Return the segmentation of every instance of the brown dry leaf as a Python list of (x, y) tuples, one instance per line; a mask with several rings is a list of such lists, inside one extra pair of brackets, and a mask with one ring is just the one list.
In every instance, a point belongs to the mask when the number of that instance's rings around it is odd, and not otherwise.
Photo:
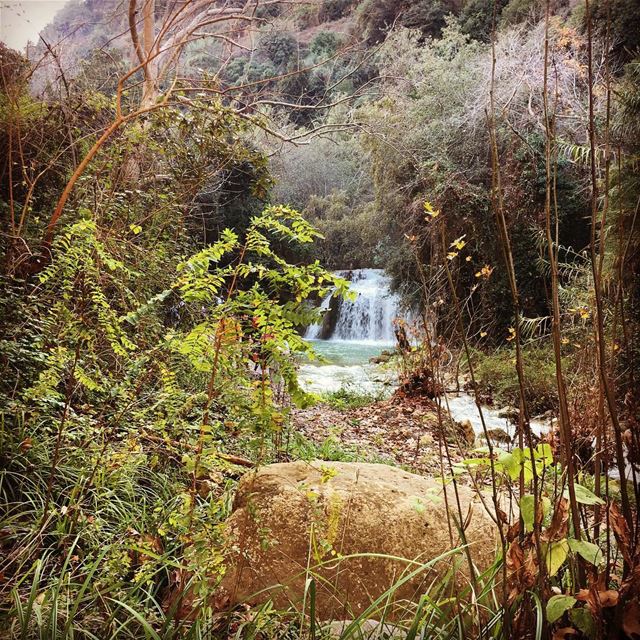
[(617, 606), (619, 598), (619, 591), (609, 589), (604, 591), (599, 591), (598, 594), (600, 601), (601, 607), (613, 607)]
[(610, 524), (613, 529), (615, 537), (624, 559), (629, 565), (633, 565), (631, 554), (629, 548), (629, 543), (630, 539), (629, 530), (625, 519), (616, 504), (612, 502), (609, 507)]
[(513, 540), (506, 554), (506, 561), (508, 577), (508, 583), (510, 587), (508, 599), (511, 604), (526, 587), (521, 578), (521, 574), (523, 566), (524, 557), (524, 553), (517, 540)]
[(584, 601), (594, 613), (599, 612), (601, 608), (614, 607), (617, 605), (619, 598), (619, 592), (615, 590), (609, 590), (597, 591), (594, 589), (581, 589), (575, 597), (580, 601)]
[(552, 640), (564, 640), (567, 635), (576, 635), (577, 631), (571, 627), (564, 627), (559, 629), (558, 629), (553, 632)]
[(561, 498), (557, 504), (550, 525), (541, 537), (544, 541), (549, 542), (560, 539), (565, 538), (568, 530), (569, 510), (569, 501), (565, 498)]
[(506, 557), (507, 568), (510, 575), (520, 570), (523, 564), (524, 557), (524, 553), (517, 540), (513, 540), (507, 552)]
[(631, 638), (636, 636), (640, 637), (640, 602), (634, 600), (627, 603), (624, 609), (623, 615), (622, 626), (625, 633)]
[(509, 528), (507, 534), (507, 541), (511, 542), (518, 538), (520, 532), (521, 526), (521, 522), (518, 518)]
[(539, 569), (535, 551), (531, 548), (526, 554), (524, 563), (522, 581), (527, 587), (531, 587), (536, 583), (536, 578), (539, 574)]

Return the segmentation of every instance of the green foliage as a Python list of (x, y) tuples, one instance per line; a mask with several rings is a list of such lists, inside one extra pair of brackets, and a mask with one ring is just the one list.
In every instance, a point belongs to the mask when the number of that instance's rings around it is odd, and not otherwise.
[(340, 410), (345, 410), (354, 409), (372, 404), (380, 398), (372, 393), (365, 393), (351, 388), (347, 386), (343, 386), (337, 391), (326, 393), (320, 396), (322, 401), (334, 408)]
[(577, 601), (575, 597), (563, 595), (553, 595), (547, 603), (546, 609), (547, 619), (549, 623), (553, 623), (560, 619), (565, 612), (573, 607)]
[(313, 39), (310, 44), (310, 49), (311, 53), (319, 57), (328, 57), (334, 54), (340, 45), (340, 39), (334, 32), (328, 31), (320, 31)]
[(317, 443), (304, 437), (298, 433), (293, 433), (289, 448), (290, 454), (293, 458), (311, 461), (318, 460), (348, 462), (361, 461), (365, 458), (363, 455), (341, 443), (339, 439), (333, 436), (329, 436), (319, 443)]
[(283, 67), (292, 62), (298, 45), (296, 39), (289, 33), (270, 30), (262, 33), (259, 42), (259, 53), (265, 56), (277, 67)]
[(346, 16), (351, 9), (356, 4), (355, 0), (323, 0), (322, 5), (319, 11), (319, 19), (323, 22), (337, 20)]
[[(494, 9), (494, 4), (493, 0), (467, 0), (464, 5), (458, 17), (462, 31), (478, 41), (489, 42), (492, 33)], [(495, 3), (496, 19), (496, 29), (500, 17), (500, 13), (506, 4), (506, 0), (500, 0)]]
[(420, 30), (422, 37), (435, 37), (439, 36), (446, 23), (445, 17), (449, 14), (456, 11), (456, 3), (445, 0), (419, 0), (415, 2), (390, 0), (365, 0), (358, 8), (358, 26), (369, 43), (377, 43), (383, 40), (386, 35), (396, 23), (406, 28)]
[[(515, 353), (513, 349), (504, 347), (490, 353), (474, 352), (472, 356), (480, 392), (491, 396), (496, 405), (507, 404), (518, 405), (519, 385), (515, 363)], [(557, 393), (554, 357), (550, 346), (536, 346), (535, 344), (524, 348), (525, 373), (525, 395), (533, 415), (544, 412), (555, 407), (557, 402)], [(569, 363), (567, 355), (565, 366)], [(564, 371), (570, 371), (568, 366)]]

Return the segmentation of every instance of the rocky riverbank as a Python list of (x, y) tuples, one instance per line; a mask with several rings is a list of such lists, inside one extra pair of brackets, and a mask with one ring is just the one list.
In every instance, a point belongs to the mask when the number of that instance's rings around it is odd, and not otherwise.
[[(402, 397), (397, 394), (390, 399), (353, 409), (339, 410), (323, 403), (307, 409), (295, 409), (292, 415), (292, 428), (306, 438), (319, 445), (331, 439), (361, 460), (382, 461), (399, 465), (418, 473), (436, 475), (441, 474), (438, 432), (440, 431), (436, 404), (427, 398)], [(473, 429), (469, 423), (455, 424), (443, 414), (443, 423), (453, 462), (462, 459), (475, 440)]]

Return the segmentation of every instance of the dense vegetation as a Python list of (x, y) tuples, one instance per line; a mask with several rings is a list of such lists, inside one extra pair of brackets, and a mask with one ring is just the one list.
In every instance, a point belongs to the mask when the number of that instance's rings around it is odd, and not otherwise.
[[(351, 450), (316, 446), (293, 433), (292, 411), (319, 401), (300, 386), (297, 371), (301, 358), (315, 356), (300, 331), (318, 319), (317, 302), (333, 289), (347, 297), (348, 284), (332, 270), (384, 267), (417, 319), (418, 346), (400, 359), (405, 382), (428, 379), (430, 403), (459, 372), (478, 399), (515, 405), (518, 436), (510, 453), (496, 451), (488, 435), (484, 447), (452, 462), (449, 432), (438, 408), (439, 457), (446, 481), (484, 486), (493, 505), (499, 550), (493, 570), (474, 577), (474, 602), (426, 596), (405, 628), (407, 637), (638, 637), (640, 633), (640, 531), (636, 469), (640, 456), (639, 332), (640, 328), (640, 172), (640, 7), (637, 0), (598, 0), (594, 2), (329, 0), (314, 2), (198, 2), (73, 0), (24, 54), (0, 46), (0, 253), (0, 549), (0, 633), (9, 638), (225, 638), (320, 637), (312, 613), (240, 608), (222, 614), (214, 596), (224, 569), (225, 529), (236, 481), (246, 467), (299, 458), (353, 459)], [(547, 410), (557, 417), (555, 429), (543, 443), (533, 438), (529, 418)], [(328, 400), (341, 410), (372, 404), (376, 398), (340, 391)], [(501, 509), (504, 495), (519, 503), (521, 518)], [(446, 344), (453, 357), (446, 370), (434, 346)]]

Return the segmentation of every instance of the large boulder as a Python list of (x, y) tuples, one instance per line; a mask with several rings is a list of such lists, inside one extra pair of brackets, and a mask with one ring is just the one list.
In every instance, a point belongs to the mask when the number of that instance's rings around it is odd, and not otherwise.
[[(309, 604), (308, 578), (315, 577), (315, 606), (317, 618), (325, 620), (348, 618), (362, 614), (372, 602), (400, 580), (419, 569), (416, 575), (396, 590), (390, 600), (396, 604), (387, 608), (387, 615), (399, 609), (401, 602), (417, 600), (438, 575), (442, 575), (454, 562), (457, 566), (458, 586), (468, 583), (469, 566), (466, 552), (450, 556), (431, 567), (421, 567), (461, 543), (456, 526), (457, 516), (451, 517), (449, 529), (444, 491), (441, 483), (397, 468), (379, 464), (300, 461), (266, 466), (245, 476), (240, 482), (227, 529), (229, 545), (227, 568), (218, 602), (256, 604), (272, 598), (276, 607), (302, 607), (307, 584), (307, 608)], [(470, 488), (458, 487), (466, 536), (473, 562), (480, 568), (486, 568), (494, 558), (496, 533), (494, 525), (477, 495)], [(445, 492), (450, 514), (457, 513), (453, 488), (450, 484)]]

